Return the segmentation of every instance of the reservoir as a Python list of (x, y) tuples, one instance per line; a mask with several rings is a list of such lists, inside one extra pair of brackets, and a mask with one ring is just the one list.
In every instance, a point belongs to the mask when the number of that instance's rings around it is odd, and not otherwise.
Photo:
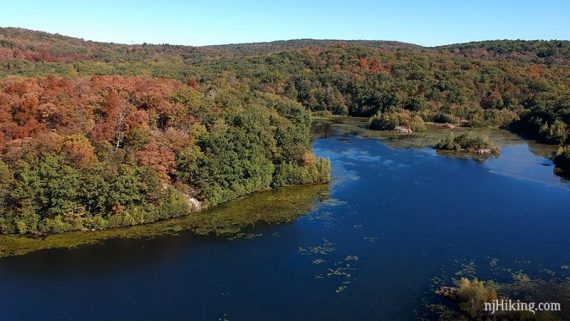
[[(0, 320), (87, 320), (273, 320), (277, 321), (320, 320), (411, 320), (426, 314), (426, 306), (434, 300), (434, 287), (462, 276), (507, 282), (514, 272), (523, 273), (531, 278), (564, 277), (570, 263), (570, 184), (554, 174), (552, 164), (540, 147), (510, 134), (498, 131), (488, 134), (501, 147), (501, 156), (483, 161), (439, 155), (416, 138), (377, 138), (328, 124), (312, 143), (317, 156), (330, 158), (332, 165), (332, 182), (315, 193), (315, 186), (303, 195), (310, 196), (308, 205), (281, 224), (258, 223), (241, 228), (239, 233), (203, 236), (182, 228), (173, 233), (145, 238), (117, 238), (71, 249), (48, 249), (22, 255), (0, 258)], [(272, 207), (249, 204), (248, 211), (260, 215), (292, 203), (285, 197), (277, 197)], [(264, 197), (271, 197), (271, 192), (265, 192)]]

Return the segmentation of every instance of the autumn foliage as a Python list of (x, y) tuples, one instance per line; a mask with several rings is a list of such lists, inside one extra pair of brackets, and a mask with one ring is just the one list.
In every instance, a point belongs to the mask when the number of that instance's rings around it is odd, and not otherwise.
[(476, 127), (505, 127), (553, 144), (568, 145), (570, 122), (569, 88), (570, 60), (570, 41), (488, 41), (429, 48), (404, 43), (373, 41), (296, 40), (257, 44), (196, 47), (164, 45), (127, 45), (90, 42), (74, 38), (14, 28), (0, 28), (0, 233), (44, 233), (138, 224), (185, 214), (191, 211), (188, 198), (193, 197), (208, 206), (271, 187), (328, 181), (330, 165), (328, 161), (315, 157), (310, 148), (311, 113), (362, 116), (372, 116), (371, 122), (384, 129), (402, 125), (421, 131), (426, 121)]
[[(49, 76), (41, 78), (8, 77), (0, 81), (0, 166), (4, 191), (1, 195), (0, 230), (5, 233), (59, 232), (68, 230), (130, 225), (186, 214), (193, 209), (187, 199), (194, 196), (209, 206), (261, 189), (290, 184), (328, 181), (328, 168), (308, 152), (278, 158), (279, 150), (309, 150), (308, 140), (278, 142), (276, 122), (290, 129), (289, 134), (308, 133), (308, 113), (294, 102), (263, 95), (240, 92), (230, 87), (216, 89), (216, 99), (199, 90), (198, 83), (184, 84), (175, 80), (117, 76), (101, 76), (70, 78)], [(294, 181), (284, 181), (278, 177), (282, 167), (304, 169), (293, 174)], [(267, 153), (265, 146), (271, 146), (275, 153)], [(277, 110), (275, 104), (290, 105)]]

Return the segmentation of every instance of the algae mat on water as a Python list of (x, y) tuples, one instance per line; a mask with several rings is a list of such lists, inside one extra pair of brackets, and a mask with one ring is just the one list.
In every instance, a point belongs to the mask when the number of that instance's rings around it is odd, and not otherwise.
[(201, 235), (236, 236), (246, 227), (259, 223), (274, 224), (291, 222), (307, 212), (317, 201), (326, 197), (328, 190), (328, 185), (311, 185), (307, 186), (294, 186), (256, 193), (244, 198), (228, 202), (200, 213), (194, 213), (184, 217), (166, 220), (149, 224), (129, 227), (92, 232), (73, 232), (51, 235), (41, 238), (12, 235), (6, 235), (0, 236), (0, 257), (22, 255), (40, 250), (60, 248), (70, 248), (97, 243), (108, 239), (121, 238), (132, 239), (136, 238), (147, 239), (164, 235), (174, 235), (183, 231), (191, 231)]

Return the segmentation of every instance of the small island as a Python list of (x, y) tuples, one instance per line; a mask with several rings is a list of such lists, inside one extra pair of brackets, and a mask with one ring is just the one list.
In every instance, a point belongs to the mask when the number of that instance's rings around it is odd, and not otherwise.
[(464, 133), (456, 136), (452, 131), (448, 136), (439, 141), (434, 147), (437, 151), (445, 151), (478, 156), (498, 156), (500, 153), (500, 149), (491, 142), (488, 137), (478, 135), (470, 133)]
[(392, 131), (406, 134), (410, 134), (414, 132), (421, 132), (427, 129), (426, 125), (422, 117), (414, 114), (406, 110), (395, 110), (397, 111), (385, 112), (380, 112), (369, 118), (369, 128), (373, 130), (379, 130)]

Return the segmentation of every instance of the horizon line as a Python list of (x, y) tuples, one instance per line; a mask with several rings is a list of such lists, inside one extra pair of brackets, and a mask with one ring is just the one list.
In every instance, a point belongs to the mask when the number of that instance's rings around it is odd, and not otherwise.
[(522, 38), (512, 39), (507, 38), (499, 39), (471, 40), (463, 42), (458, 42), (442, 44), (430, 46), (398, 40), (374, 39), (354, 39), (332, 38), (313, 38), (307, 37), (284, 39), (279, 39), (264, 41), (237, 42), (220, 43), (201, 45), (166, 43), (144, 42), (135, 42), (129, 43), (86, 39), (79, 36), (68, 35), (57, 32), (52, 32), (41, 30), (31, 29), (24, 27), (4, 26), (0, 26), (0, 29), (14, 29), (31, 32), (42, 33), (75, 39), (87, 42), (116, 45), (131, 46), (142, 46), (146, 45), (157, 46), (175, 46), (201, 48), (221, 46), (241, 45), (266, 44), (277, 42), (297, 41), (310, 40), (316, 41), (361, 42), (379, 42), (396, 43), (415, 46), (423, 48), (435, 48), (463, 44), (499, 41), (519, 41), (532, 42), (537, 41), (554, 42), (558, 41), (565, 42), (569, 42), (569, 39), (520, 39)]

